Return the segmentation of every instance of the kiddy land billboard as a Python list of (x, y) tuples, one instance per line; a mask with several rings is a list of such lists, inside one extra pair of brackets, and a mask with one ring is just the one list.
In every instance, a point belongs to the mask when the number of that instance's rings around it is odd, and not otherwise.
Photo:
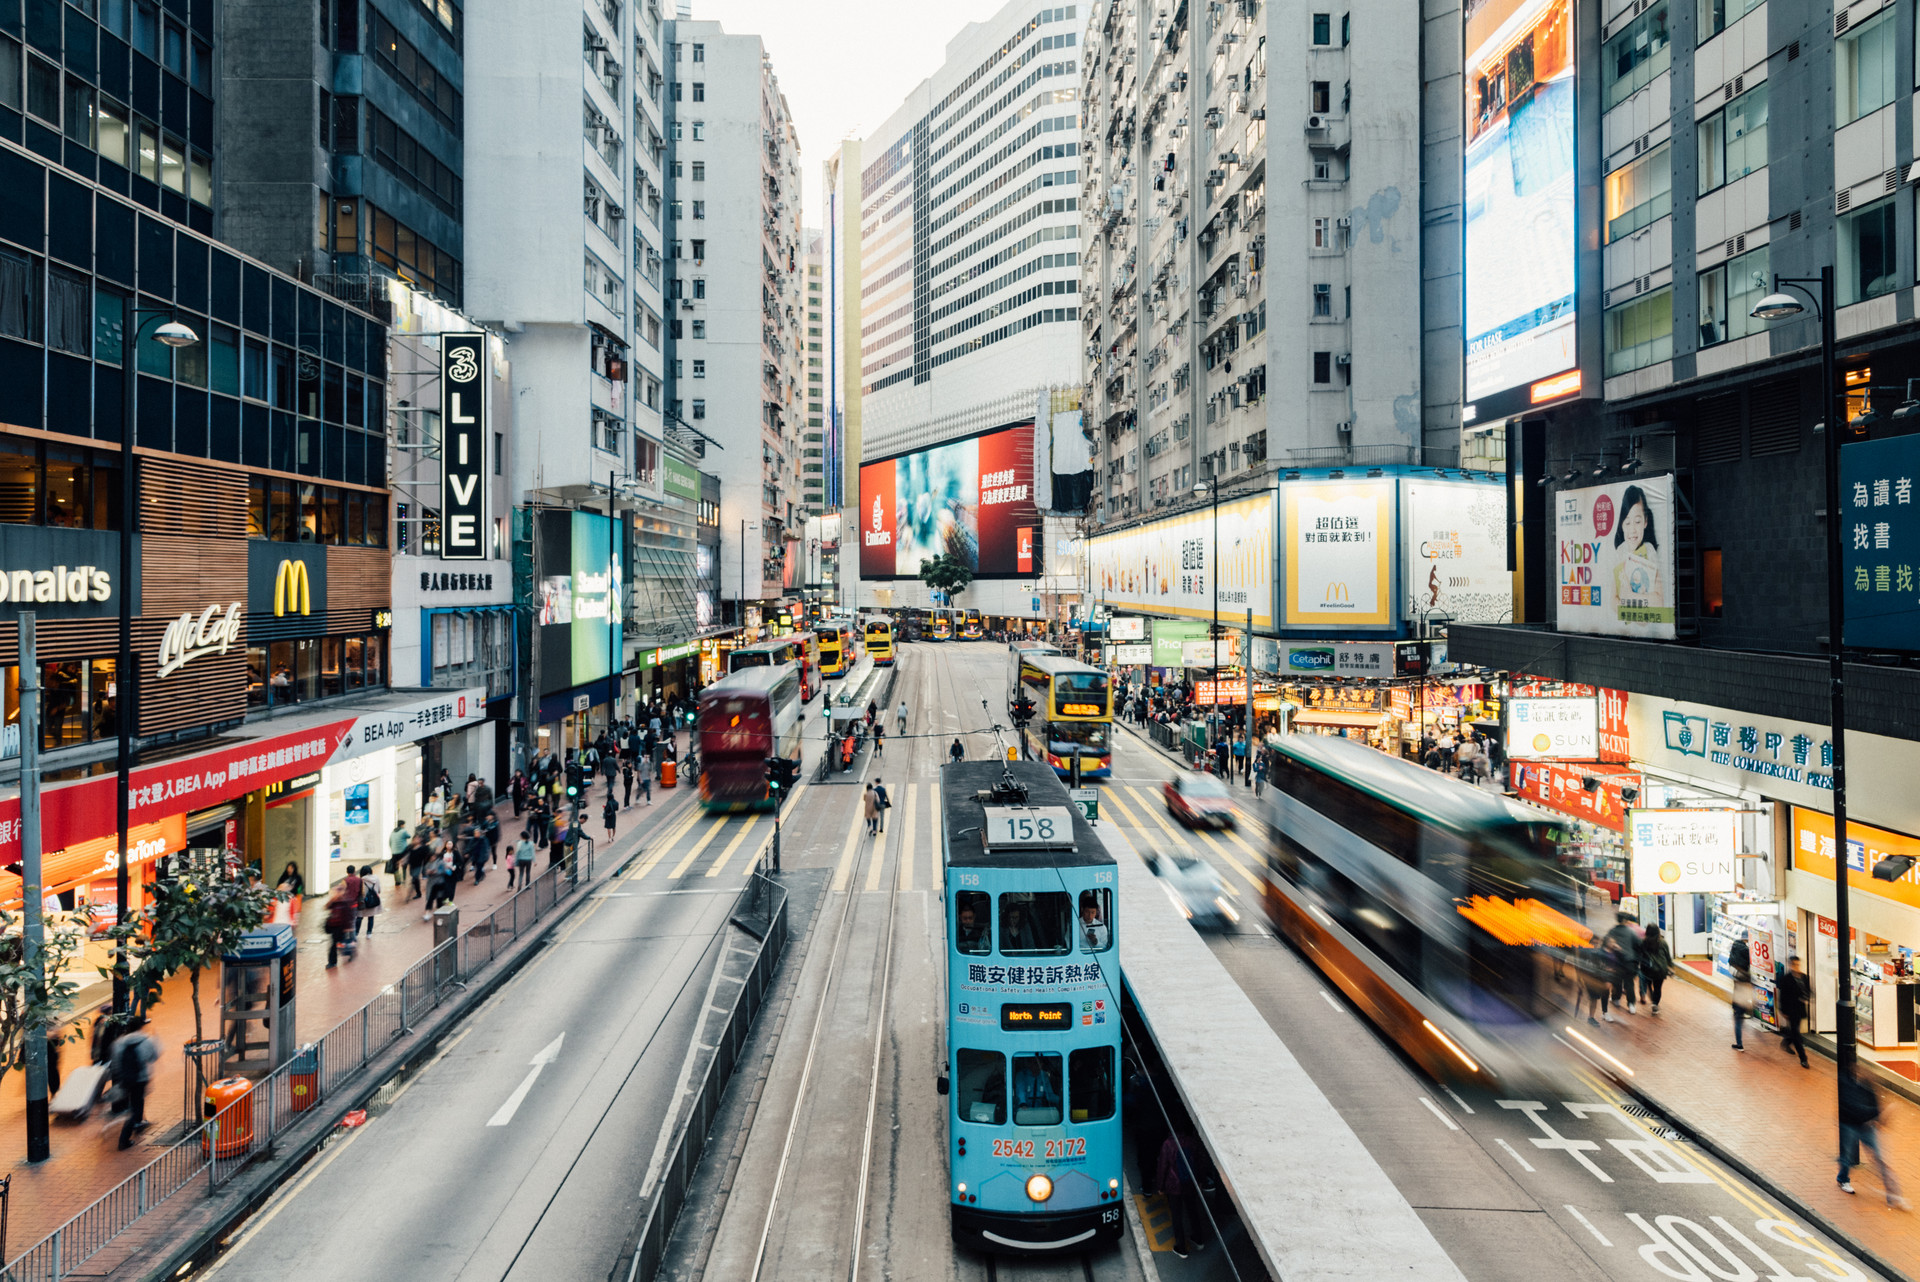
[(1040, 521), (1034, 494), (1034, 427), (1029, 423), (864, 465), (860, 472), (860, 577), (871, 580), (918, 577), (922, 559), (945, 553), (956, 557), (982, 578), (1027, 576), (1043, 572), (1035, 552)]

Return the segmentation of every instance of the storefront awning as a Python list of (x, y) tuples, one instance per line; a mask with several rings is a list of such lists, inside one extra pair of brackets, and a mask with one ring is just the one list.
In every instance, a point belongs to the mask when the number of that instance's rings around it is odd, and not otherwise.
[(1295, 724), (1372, 728), (1380, 727), (1390, 718), (1379, 712), (1360, 711), (1302, 710), (1293, 719)]

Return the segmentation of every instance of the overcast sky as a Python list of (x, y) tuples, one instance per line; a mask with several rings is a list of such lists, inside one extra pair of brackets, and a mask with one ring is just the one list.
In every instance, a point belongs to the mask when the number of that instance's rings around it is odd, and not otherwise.
[(1005, 0), (823, 0), (692, 0), (692, 17), (720, 22), (730, 34), (757, 34), (763, 39), (800, 136), (806, 226), (819, 228), (821, 166), (842, 138), (867, 136), (899, 106), (905, 95), (941, 65), (947, 43), (969, 22), (986, 20), (1003, 7)]

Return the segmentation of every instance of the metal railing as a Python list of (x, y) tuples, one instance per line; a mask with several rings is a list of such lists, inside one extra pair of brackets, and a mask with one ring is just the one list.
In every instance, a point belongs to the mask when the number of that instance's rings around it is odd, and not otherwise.
[(271, 1147), (273, 1141), (368, 1067), (369, 1062), (487, 968), (510, 946), (593, 876), (593, 844), (584, 838), (577, 849), (474, 925), (437, 947), (371, 1000), (161, 1154), (4, 1267), (3, 1282), (58, 1282), (189, 1185), (202, 1180), (210, 1196)]
[(724, 1026), (687, 1117), (674, 1138), (670, 1154), (634, 1246), (626, 1282), (651, 1282), (659, 1269), (725, 1091), (765, 997), (788, 937), (788, 897), (785, 889), (757, 870), (735, 905), (731, 920), (752, 934), (762, 920), (765, 925), (752, 966)]

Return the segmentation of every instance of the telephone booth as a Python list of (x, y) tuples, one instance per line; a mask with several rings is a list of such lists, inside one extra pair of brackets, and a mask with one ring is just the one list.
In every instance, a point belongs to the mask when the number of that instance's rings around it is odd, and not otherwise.
[(221, 1029), (220, 1076), (258, 1079), (266, 1076), (292, 1056), (295, 1044), (296, 942), (292, 925), (276, 924), (246, 933), (235, 950), (224, 955), (221, 982)]

